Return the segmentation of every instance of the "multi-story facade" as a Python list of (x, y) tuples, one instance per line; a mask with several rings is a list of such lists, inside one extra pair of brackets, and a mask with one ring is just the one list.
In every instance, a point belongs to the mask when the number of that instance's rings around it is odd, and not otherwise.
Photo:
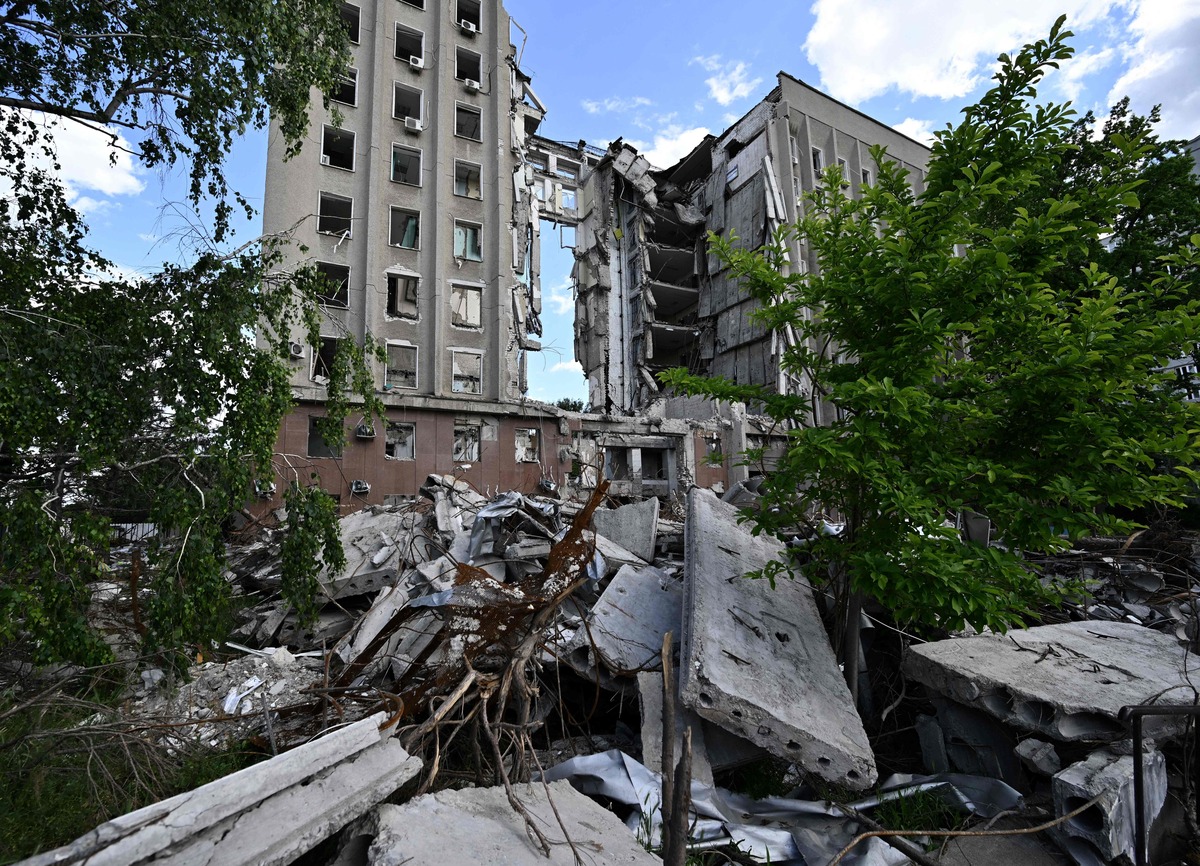
[[(560, 411), (525, 399), (527, 356), (540, 348), (539, 214), (571, 220), (576, 186), (587, 162), (586, 150), (533, 141), (545, 111), (515, 61), (508, 16), (499, 0), (361, 0), (341, 6), (354, 56), (330, 112), (314, 107), (309, 134), (299, 155), (285, 161), (281, 136), (273, 132), (269, 143), (264, 219), (266, 233), (289, 232), (294, 239), (292, 263), (314, 263), (330, 282), (323, 306), (320, 346), (294, 333), (292, 386), (299, 406), (286, 420), (279, 439), (281, 481), (306, 480), (312, 470), (347, 509), (414, 494), (429, 473), (453, 472), (481, 488), (528, 489), (544, 479), (559, 482), (570, 462), (558, 446), (572, 443), (572, 425)], [(341, 451), (324, 443), (312, 422), (323, 414), (326, 375), (339, 339), (362, 341), (369, 334), (386, 349), (387, 363), (375, 364), (376, 390), (388, 410), (385, 425), (353, 424)]]
[[(839, 166), (851, 195), (874, 180), (877, 170), (869, 152), (871, 145), (885, 145), (890, 158), (905, 168), (919, 193), (929, 150), (923, 145), (781, 72), (776, 89), (721, 135), (708, 137), (674, 167), (655, 171), (633, 147), (618, 141), (587, 179), (581, 192), (576, 273), (576, 355), (588, 376), (591, 405), (617, 415), (656, 413), (670, 416), (696, 409), (671, 406), (654, 375), (677, 365), (740, 383), (765, 385), (782, 392), (803, 390), (806, 383), (791, 381), (777, 365), (782, 344), (791, 335), (767, 332), (752, 318), (757, 302), (746, 295), (707, 247), (708, 232), (737, 237), (740, 244), (753, 249), (766, 242), (778, 227), (799, 217), (804, 194), (817, 186), (823, 169)], [(802, 241), (791, 239), (788, 258), (800, 272), (820, 266)]]

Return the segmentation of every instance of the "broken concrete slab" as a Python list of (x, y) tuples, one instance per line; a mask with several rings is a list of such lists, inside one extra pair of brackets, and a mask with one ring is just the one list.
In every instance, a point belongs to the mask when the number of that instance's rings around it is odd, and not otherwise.
[(1034, 738), (1029, 738), (1020, 742), (1013, 751), (1029, 771), (1042, 776), (1050, 777), (1062, 770), (1062, 761), (1053, 744)]
[[(1099, 795), (1100, 800), (1060, 826), (1059, 832), (1074, 840), (1082, 840), (1092, 847), (1105, 863), (1123, 855), (1134, 861), (1135, 830), (1134, 763), (1131, 755), (1120, 755), (1108, 750), (1098, 750), (1083, 761), (1073, 764), (1055, 775), (1052, 782), (1052, 791), (1057, 815), (1062, 816), (1078, 808)], [(1150, 827), (1165, 801), (1168, 783), (1165, 758), (1160, 751), (1148, 749), (1143, 752), (1143, 777), (1145, 786), (1144, 817), (1146, 828)]]
[(774, 590), (766, 580), (743, 579), (744, 574), (786, 557), (784, 546), (770, 537), (755, 536), (737, 523), (737, 510), (708, 491), (697, 489), (689, 491), (686, 527), (686, 572), (680, 670), (682, 700), (701, 716), (823, 778), (859, 790), (875, 784), (877, 774), (870, 745), (832, 651), (809, 586), (803, 578), (777, 581)]
[(661, 667), (660, 653), (664, 634), (669, 631), (679, 634), (682, 614), (683, 590), (681, 582), (652, 566), (638, 568), (626, 565), (617, 572), (591, 611), (586, 629), (580, 631), (577, 638), (590, 647), (599, 662), (604, 664), (612, 674), (629, 675), (642, 670), (655, 670)]
[(615, 509), (597, 509), (593, 516), (593, 527), (597, 534), (615, 542), (644, 560), (652, 562), (655, 557), (657, 538), (657, 524), (659, 512), (659, 500), (655, 497), (650, 497), (641, 502), (627, 504)]
[[(320, 739), (187, 792), (106, 822), (68, 845), (23, 861), (28, 866), (87, 862), (88, 866), (136, 864), (174, 856), (202, 838), (212, 840), (228, 835), (242, 825), (235, 837), (245, 843), (246, 856), (240, 848), (221, 849), (229, 856), (206, 862), (238, 864), (289, 862), (308, 848), (285, 845), (288, 838), (294, 843), (315, 844), (418, 773), (421, 761), (408, 755), (388, 733), (381, 734), (379, 728), (387, 716), (381, 712)], [(345, 818), (335, 826), (326, 820), (324, 835), (314, 836), (306, 828), (312, 813), (323, 807), (326, 815)], [(271, 808), (267, 827), (254, 818), (240, 820), (294, 789), (298, 792), (276, 801), (287, 809)], [(269, 835), (285, 840), (270, 849), (289, 853), (282, 856), (267, 856), (268, 847), (251, 842)], [(336, 777), (339, 783), (331, 788), (321, 784), (323, 779)], [(335, 769), (344, 763), (357, 768), (337, 773)], [(370, 804), (361, 797), (368, 789), (375, 798)], [(207, 861), (184, 857), (175, 862), (192, 863)], [(339, 804), (347, 806), (343, 814), (337, 811)], [(205, 833), (221, 827), (214, 837)], [(361, 755), (367, 760), (350, 760)]]
[[(575, 850), (591, 866), (616, 866), (622, 864), (661, 866), (661, 859), (643, 849), (636, 838), (614, 814), (577, 791), (566, 781), (515, 786), (516, 796), (551, 843), (549, 856), (544, 855), (527, 834), (523, 821), (508, 802), (503, 787), (449, 790), (417, 798), (401, 806), (386, 804), (377, 808), (372, 822), (360, 831), (375, 834), (366, 859), (371, 866), (400, 866), (407, 863), (469, 864), (492, 863), (532, 866), (577, 864)], [(566, 827), (566, 839), (558, 820)]]
[[(1154, 702), (1175, 705), (1189, 704), (1194, 696), (1186, 674), (1199, 663), (1174, 638), (1135, 624), (1104, 621), (1085, 621), (1041, 626), (1007, 633), (955, 638), (914, 646), (905, 658), (904, 672), (934, 692), (986, 711), (1004, 722), (1062, 741), (1106, 741), (1126, 736), (1126, 725), (1117, 719), (1121, 707)], [(1146, 720), (1146, 736), (1151, 737), (1181, 733), (1187, 721), (1158, 717)]]

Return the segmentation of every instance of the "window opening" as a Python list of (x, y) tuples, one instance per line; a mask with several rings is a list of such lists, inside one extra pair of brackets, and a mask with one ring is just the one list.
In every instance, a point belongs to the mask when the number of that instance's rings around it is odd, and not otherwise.
[(322, 384), (329, 381), (335, 362), (339, 340), (333, 337), (327, 337), (321, 336), (320, 343), (313, 353), (313, 366), (311, 374), (312, 380)]
[(482, 81), (481, 67), (482, 63), (481, 55), (477, 53), (460, 47), (456, 49), (456, 79), (461, 80), (468, 80), (473, 81), (477, 84)]
[(451, 288), (452, 323), (457, 326), (476, 327), (481, 326), (482, 287), (452, 283)]
[(452, 459), (455, 463), (473, 463), (479, 461), (480, 451), (481, 428), (477, 425), (458, 422), (454, 428), (453, 436)]
[(454, 195), (477, 199), (481, 199), (481, 166), (459, 161), (455, 161)]
[(452, 392), (456, 393), (477, 394), (482, 394), (482, 355), (474, 353), (454, 351), (452, 355)]
[(418, 315), (418, 290), (419, 278), (413, 275), (390, 273), (387, 276), (387, 315), (391, 317), (408, 318), (416, 319)]
[(561, 194), (562, 207), (566, 210), (572, 210), (576, 209), (576, 201), (577, 195), (575, 189), (562, 189)]
[(813, 170), (818, 173), (824, 169), (823, 156), (821, 150), (813, 147), (811, 154)]
[(353, 199), (329, 193), (320, 192), (317, 231), (321, 233), (350, 236), (352, 223)]
[(404, 389), (417, 389), (417, 350), (416, 346), (389, 343), (386, 348), (387, 356), (384, 387), (387, 391), (393, 388)]
[(350, 272), (349, 266), (323, 262), (316, 262), (316, 269), (323, 278), (322, 286), (318, 290), (319, 301), (326, 306), (348, 308), (348, 292)]
[(389, 243), (393, 246), (414, 250), (419, 249), (420, 238), (419, 233), (420, 214), (416, 212), (392, 207), (390, 214), (390, 226)]
[(421, 90), (396, 82), (394, 86), (394, 93), (393, 114), (394, 118), (403, 120), (409, 118), (419, 121), (422, 115), (421, 105), (422, 97)]
[(399, 460), (415, 460), (415, 425), (408, 423), (402, 423), (387, 421), (385, 429), (385, 458)]
[(457, 103), (455, 111), (455, 135), (476, 141), (482, 141), (481, 110)]
[(347, 31), (349, 42), (357, 44), (360, 40), (360, 11), (358, 7), (348, 3), (343, 3), (340, 10), (341, 19)]
[(354, 164), (355, 132), (344, 130), (325, 125), (322, 131), (322, 147), (321, 160), (322, 164), (346, 170), (354, 170)]
[(861, 171), (861, 181), (864, 186), (871, 184), (871, 173), (869, 169), (863, 168)]
[[(481, 3), (477, 0), (457, 0), (457, 19), (464, 30), (477, 33), (481, 28)], [(463, 25), (470, 25), (469, 27)]]
[(482, 261), (481, 238), (481, 225), (465, 223), (455, 221), (454, 230), (454, 257), (474, 261)]
[(421, 186), (421, 166), (422, 156), (420, 150), (393, 144), (392, 153), (392, 160), (391, 181), (416, 186)]
[(342, 454), (342, 444), (340, 440), (331, 441), (324, 436), (321, 429), (324, 418), (320, 416), (309, 416), (309, 425), (307, 451), (309, 457), (318, 458), (340, 458)]
[(424, 55), (423, 43), (425, 35), (420, 31), (406, 27), (398, 22), (395, 26), (395, 58), (408, 62), (412, 57), (422, 61)]
[(418, 9), (425, 10), (425, 0), (401, 0), (406, 4), (414, 7)]
[(535, 428), (517, 428), (515, 432), (515, 458), (518, 463), (540, 463), (540, 448), (539, 431)]
[(357, 78), (358, 70), (349, 66), (339, 80), (338, 85), (331, 98), (335, 101), (351, 105), (356, 105)]

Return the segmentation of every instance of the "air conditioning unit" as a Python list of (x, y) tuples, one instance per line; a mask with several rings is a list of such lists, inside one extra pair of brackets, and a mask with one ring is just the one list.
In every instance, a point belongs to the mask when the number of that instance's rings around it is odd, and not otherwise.
[(350, 485), (350, 491), (352, 495), (365, 495), (370, 493), (370, 485), (366, 480), (360, 479), (354, 479)]
[(370, 440), (376, 438), (376, 433), (374, 427), (366, 423), (358, 424), (355, 430), (355, 435), (357, 439)]
[(476, 92), (480, 90), (481, 86), (480, 82), (472, 79), (464, 79), (464, 85), (467, 91)]
[(421, 120), (415, 117), (409, 116), (404, 119), (406, 130), (411, 132), (418, 133), (422, 131), (423, 127)]
[(328, 167), (331, 163), (330, 156), (326, 154), (321, 154), (320, 159), (321, 164)]
[(304, 346), (302, 343), (293, 341), (289, 345), (289, 350), (291, 358), (296, 359), (300, 359), (304, 357)]
[(459, 22), (461, 30), (468, 35), (474, 35), (478, 32), (478, 28), (473, 22), (464, 19)]
[(275, 482), (265, 482), (257, 479), (254, 483), (255, 494), (261, 498), (268, 499), (272, 497), (276, 492), (277, 488)]
[(424, 68), (423, 58), (418, 56), (410, 56), (408, 61), (411, 68), (418, 71)]

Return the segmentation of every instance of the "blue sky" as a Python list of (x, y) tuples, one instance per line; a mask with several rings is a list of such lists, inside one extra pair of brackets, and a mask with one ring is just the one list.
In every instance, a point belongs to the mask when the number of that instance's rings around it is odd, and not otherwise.
[[(1128, 93), (1139, 114), (1162, 103), (1161, 136), (1191, 139), (1200, 133), (1200, 0), (1027, 0), (993, 4), (955, 0), (817, 0), (812, 4), (758, 0), (717, 3), (706, 0), (614, 0), (602, 5), (565, 4), (548, 0), (506, 0), (508, 13), (528, 34), (520, 61), (549, 112), (540, 132), (550, 138), (603, 145), (619, 136), (636, 145), (655, 165), (669, 166), (707, 133), (718, 133), (770, 91), (780, 69), (919, 139), (949, 123), (988, 86), (996, 55), (1047, 34), (1056, 15), (1066, 12), (1077, 57), (1047, 79), (1039, 96), (1103, 115), (1115, 100)], [(121, 268), (149, 272), (165, 260), (178, 261), (190, 255), (176, 240), (189, 219), (179, 177), (146, 172), (125, 157), (110, 167), (101, 140), (65, 127), (58, 144), (66, 182), (90, 223), (92, 243)], [(531, 396), (549, 401), (565, 396), (586, 398), (586, 389), (573, 361), (569, 253), (559, 249), (556, 235), (543, 233), (544, 354), (530, 362)], [(255, 204), (261, 201), (265, 163), (265, 134), (249, 134), (230, 157), (230, 176)], [(257, 219), (239, 226), (239, 241), (257, 235)]]

